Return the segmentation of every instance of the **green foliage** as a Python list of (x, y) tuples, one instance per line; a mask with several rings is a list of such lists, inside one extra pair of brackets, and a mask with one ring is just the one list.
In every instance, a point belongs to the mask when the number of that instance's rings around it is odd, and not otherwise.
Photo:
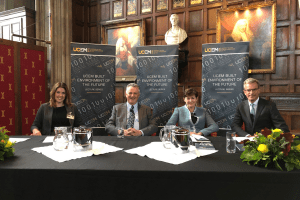
[[(250, 165), (255, 165), (267, 167), (272, 166), (280, 170), (286, 169), (287, 171), (291, 171), (295, 169), (300, 169), (300, 141), (294, 141), (293, 138), (298, 138), (288, 133), (283, 133), (280, 129), (276, 129), (268, 132), (264, 132), (263, 134), (259, 134), (255, 137), (253, 142), (247, 142), (245, 146), (245, 151), (241, 154), (240, 158), (241, 158), (243, 162), (247, 162)], [(267, 148), (267, 152), (261, 152), (263, 148), (258, 148), (260, 144), (264, 144), (260, 147), (267, 147), (264, 150)]]
[(15, 150), (16, 149), (12, 148), (15, 144), (10, 142), (9, 139), (8, 135), (5, 134), (9, 132), (9, 131), (4, 128), (6, 127), (0, 127), (0, 161), (4, 161), (4, 158), (10, 157), (14, 155), (15, 154), (13, 154)]

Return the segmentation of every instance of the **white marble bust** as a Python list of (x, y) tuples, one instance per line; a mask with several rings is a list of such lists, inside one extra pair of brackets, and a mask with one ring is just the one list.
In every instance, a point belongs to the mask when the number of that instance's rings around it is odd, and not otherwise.
[(172, 28), (171, 28), (166, 32), (165, 37), (165, 42), (169, 45), (175, 44), (179, 44), (183, 42), (187, 37), (187, 35), (186, 31), (178, 26), (179, 18), (177, 14), (172, 14), (170, 17), (170, 21), (172, 25)]

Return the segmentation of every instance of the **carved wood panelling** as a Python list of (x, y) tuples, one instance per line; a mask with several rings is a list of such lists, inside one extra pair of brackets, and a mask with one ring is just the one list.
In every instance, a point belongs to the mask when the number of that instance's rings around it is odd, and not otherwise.
[(152, 31), (153, 33), (152, 28), (152, 18), (147, 18), (145, 19), (146, 29), (146, 34), (147, 40), (149, 37), (149, 40), (152, 36)]
[(199, 81), (199, 87), (201, 84), (202, 77), (201, 62), (199, 61), (195, 61), (197, 62), (189, 62), (189, 66), (188, 73), (190, 82), (191, 81)]
[[(189, 47), (188, 45), (189, 52), (189, 56), (192, 57), (196, 56), (200, 57), (202, 54), (202, 37), (201, 35), (199, 36), (193, 36), (189, 37)], [(200, 67), (201, 69), (201, 66)]]
[(289, 0), (278, 0), (276, 1), (277, 3), (277, 20), (279, 21), (288, 20), (290, 17), (290, 5), (291, 1)]
[(281, 111), (281, 110), (286, 111), (300, 111), (300, 97), (286, 96), (288, 97), (270, 97), (270, 100), (276, 103), (277, 108)]
[(157, 16), (156, 19), (156, 36), (164, 36), (167, 30), (168, 30), (168, 26), (165, 25), (167, 25), (169, 20), (167, 15), (162, 15), (164, 16)]
[(75, 5), (73, 1), (73, 5), (75, 8), (75, 14), (74, 12), (76, 22), (80, 22), (84, 23), (84, 3), (79, 1), (75, 1)]
[(185, 104), (183, 100), (184, 92), (185, 89), (183, 85), (179, 85), (178, 88), (178, 106), (181, 106)]
[(99, 20), (103, 21), (106, 21), (110, 19), (110, 3), (103, 3), (105, 4), (101, 4), (101, 19)]
[(300, 25), (296, 25), (296, 49), (300, 49)]
[(298, 115), (291, 115), (291, 121), (292, 121), (291, 125), (291, 129), (294, 130), (300, 130), (300, 116)]
[(295, 70), (296, 74), (295, 72), (296, 76), (295, 78), (298, 79), (300, 79), (300, 67), (299, 69), (300, 63), (300, 55), (296, 56), (296, 58)]
[(216, 34), (208, 34), (207, 37), (207, 43), (216, 43)]
[(295, 85), (295, 91), (296, 93), (300, 93), (300, 85)]
[(77, 1), (72, 1), (72, 10), (73, 8), (72, 17), (72, 30), (73, 28), (72, 37), (72, 41), (75, 42), (80, 42), (82, 43), (87, 42), (88, 36), (87, 37), (88, 30), (86, 26), (85, 28), (85, 23), (88, 23), (88, 19), (85, 18), (85, 12), (84, 1), (75, 0)]
[(286, 80), (288, 77), (288, 67), (289, 63), (288, 60), (289, 60), (288, 56), (284, 56), (286, 57), (276, 57), (276, 73), (271, 75), (271, 80)]
[(277, 34), (276, 39), (276, 49), (277, 51), (288, 50), (289, 46), (289, 39), (290, 27), (280, 27), (275, 31), (277, 31), (276, 36)]
[(208, 17), (207, 22), (208, 22), (207, 25), (207, 29), (210, 30), (216, 30), (216, 23), (217, 9), (221, 9), (219, 8), (211, 8), (207, 9), (207, 19)]
[(98, 41), (98, 36), (97, 31), (98, 27), (96, 26), (92, 27), (90, 27), (89, 30), (89, 34), (90, 42), (93, 43), (97, 43)]
[(156, 45), (167, 45), (164, 40), (165, 39), (160, 39), (162, 40), (156, 40)]
[(264, 80), (264, 75), (262, 74), (252, 74), (248, 76), (256, 79), (260, 81), (260, 80)]
[(197, 11), (193, 11), (189, 12), (189, 32), (191, 32), (202, 31), (203, 29), (203, 10), (199, 10)]
[(89, 6), (89, 12), (88, 10), (89, 16), (89, 23), (96, 23), (97, 21), (97, 4), (95, 5)]
[(122, 103), (126, 101), (126, 99), (124, 95), (126, 91), (126, 84), (117, 84), (115, 87), (115, 103)]
[(270, 91), (272, 92), (283, 93), (287, 93), (289, 90), (289, 85), (271, 85), (270, 88), (271, 88)]
[(300, 19), (300, 7), (299, 0), (296, 0), (296, 11), (297, 9), (296, 13), (297, 11), (296, 17), (297, 15), (297, 19)]
[(71, 28), (76, 29), (76, 34), (73, 34), (72, 39), (73, 42), (83, 42), (84, 40), (84, 27), (82, 26), (77, 25), (79, 24), (73, 24), (73, 27)]

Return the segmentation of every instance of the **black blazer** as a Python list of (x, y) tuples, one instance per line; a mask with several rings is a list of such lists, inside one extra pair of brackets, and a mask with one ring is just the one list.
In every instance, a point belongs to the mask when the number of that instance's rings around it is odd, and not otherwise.
[[(237, 106), (235, 116), (232, 125), (232, 129), (240, 136), (247, 136), (245, 135), (250, 134), (252, 135), (257, 132), (261, 132), (261, 129), (264, 129), (265, 127), (269, 129), (273, 129), (278, 128), (284, 131), (285, 132), (290, 132), (289, 129), (284, 120), (281, 116), (277, 108), (275, 103), (266, 100), (261, 98), (259, 98), (258, 105), (256, 112), (256, 113), (253, 125), (250, 116), (250, 110), (248, 100), (246, 100), (242, 102)], [(241, 127), (244, 121), (245, 125), (245, 132)]]
[[(42, 135), (51, 135), (52, 116), (53, 114), (53, 107), (50, 107), (50, 103), (45, 103), (41, 105), (37, 113), (34, 121), (31, 127), (31, 132), (36, 128), (40, 131)], [(72, 127), (73, 128), (74, 126), (77, 127), (81, 125), (82, 125), (81, 118), (77, 108), (73, 103), (73, 106), (67, 106), (65, 105), (67, 112), (72, 112), (74, 116), (74, 119), (69, 119), (70, 124)]]

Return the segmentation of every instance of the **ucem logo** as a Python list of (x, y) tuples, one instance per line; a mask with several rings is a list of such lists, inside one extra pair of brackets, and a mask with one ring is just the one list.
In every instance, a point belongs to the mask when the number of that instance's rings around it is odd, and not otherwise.
[(88, 48), (73, 48), (73, 51), (76, 52), (88, 52)]
[(219, 48), (205, 48), (205, 52), (219, 52)]
[(142, 50), (137, 52), (140, 54), (152, 54), (152, 51), (150, 50)]

